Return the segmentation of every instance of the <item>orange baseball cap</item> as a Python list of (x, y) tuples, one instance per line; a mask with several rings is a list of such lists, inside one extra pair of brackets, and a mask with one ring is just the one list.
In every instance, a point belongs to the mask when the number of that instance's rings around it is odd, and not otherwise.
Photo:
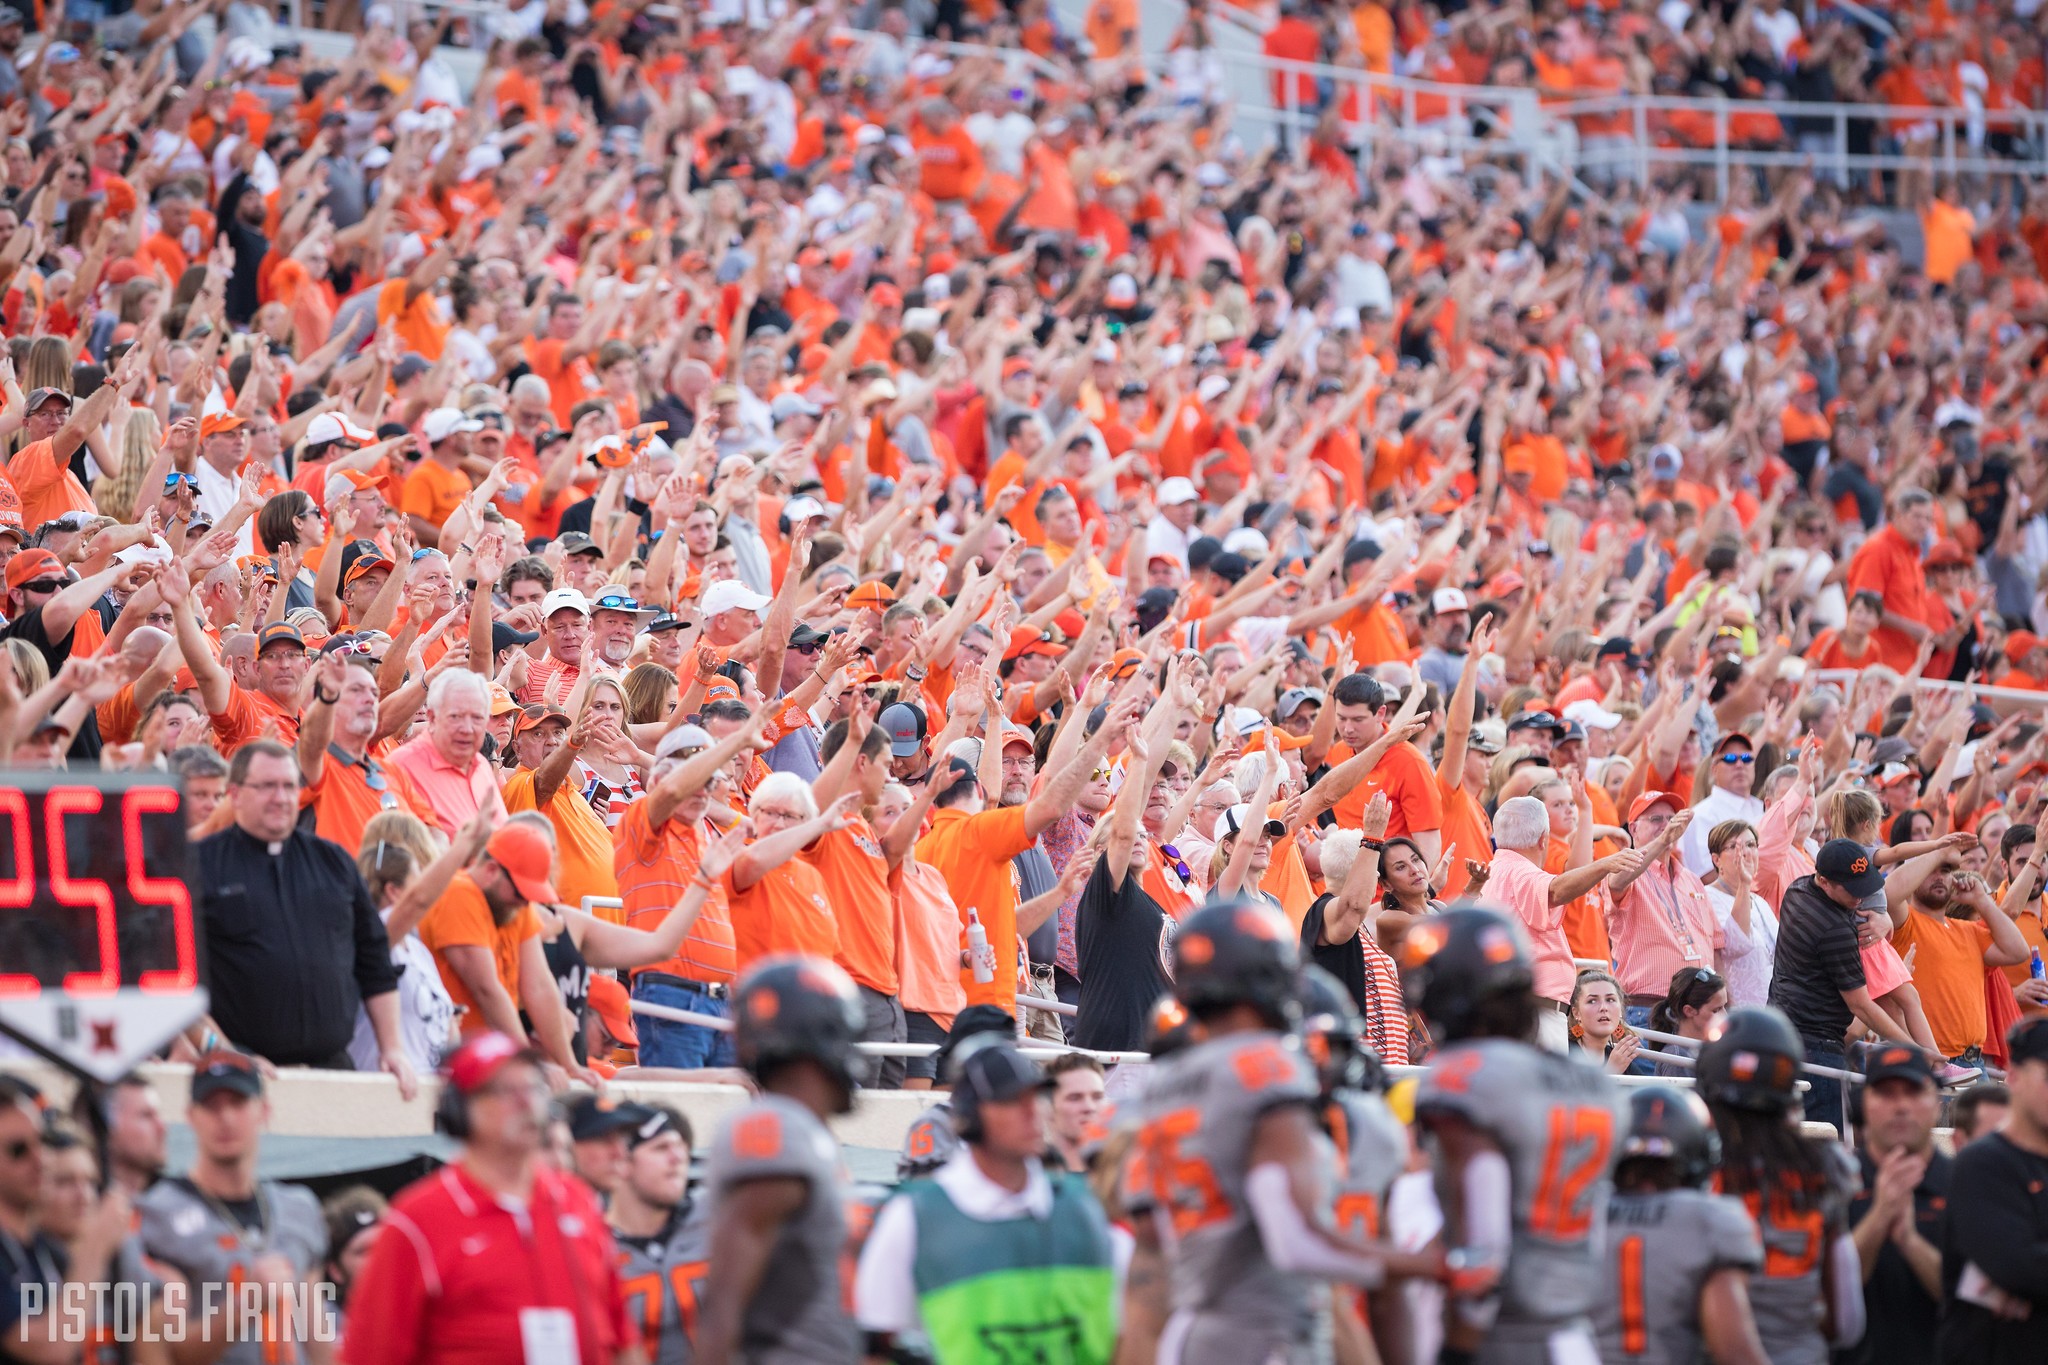
[(205, 417), (201, 420), (199, 433), (202, 438), (233, 431), (245, 425), (244, 419), (232, 412), (220, 412)]
[(504, 869), (518, 893), (531, 901), (551, 903), (558, 899), (551, 880), (552, 852), (545, 837), (528, 823), (508, 823), (497, 830), (487, 843), (485, 853)]
[(1674, 812), (1684, 808), (1685, 804), (1676, 794), (1660, 791), (1645, 791), (1631, 804), (1628, 819), (1632, 823), (1653, 807), (1661, 803), (1670, 805)]
[(895, 603), (897, 599), (895, 593), (886, 585), (876, 579), (859, 584), (847, 597), (845, 605), (850, 608), (883, 610)]

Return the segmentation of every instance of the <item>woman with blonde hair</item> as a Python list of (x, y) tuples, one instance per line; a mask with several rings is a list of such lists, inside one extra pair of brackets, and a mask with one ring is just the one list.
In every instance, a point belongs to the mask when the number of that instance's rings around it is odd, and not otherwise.
[(142, 481), (161, 446), (161, 430), (156, 413), (151, 409), (119, 404), (113, 420), (120, 431), (120, 463), (115, 472), (96, 481), (92, 489), (93, 499), (100, 510), (122, 522), (135, 522)]

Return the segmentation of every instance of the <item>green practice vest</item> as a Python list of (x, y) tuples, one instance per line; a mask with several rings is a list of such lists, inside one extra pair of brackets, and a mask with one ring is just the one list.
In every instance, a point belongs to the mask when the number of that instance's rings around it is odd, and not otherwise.
[(1079, 1177), (1048, 1171), (1053, 1193), (1051, 1217), (1043, 1221), (1027, 1216), (992, 1223), (964, 1215), (935, 1181), (918, 1179), (900, 1190), (911, 1202), (918, 1232), (913, 1272), (921, 1313), (936, 1359), (944, 1365), (1108, 1365), (1116, 1342), (1112, 1249), (1108, 1223), (1096, 1199)]

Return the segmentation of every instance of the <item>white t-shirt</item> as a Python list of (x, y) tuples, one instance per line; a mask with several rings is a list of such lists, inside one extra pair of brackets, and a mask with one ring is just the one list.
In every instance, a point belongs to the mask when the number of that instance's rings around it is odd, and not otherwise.
[[(415, 934), (391, 944), (391, 959), (398, 972), (399, 1024), (402, 1047), (414, 1070), (422, 1074), (438, 1070), (445, 1055), (452, 1050), (456, 1012), (432, 953)], [(366, 1008), (359, 1007), (355, 1033), (348, 1050), (357, 1070), (374, 1072), (380, 1068), (381, 1053)], [(390, 909), (381, 912), (388, 923)]]

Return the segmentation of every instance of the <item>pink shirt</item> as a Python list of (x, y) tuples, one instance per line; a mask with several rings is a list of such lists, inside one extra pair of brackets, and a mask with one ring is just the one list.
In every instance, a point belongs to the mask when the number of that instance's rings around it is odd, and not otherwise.
[(1724, 944), (1724, 935), (1703, 883), (1673, 854), (1653, 862), (1628, 888), (1615, 910), (1610, 926), (1610, 935), (1625, 995), (1666, 997), (1673, 977), (1682, 968), (1715, 967), (1715, 954)]
[(1546, 1000), (1568, 1003), (1577, 977), (1572, 954), (1563, 930), (1564, 907), (1550, 903), (1550, 891), (1554, 876), (1516, 850), (1497, 850), (1486, 887), (1486, 899), (1498, 902), (1523, 923), (1531, 939), (1534, 955), (1533, 972), (1535, 993)]
[(1789, 884), (1815, 871), (1812, 855), (1793, 834), (1812, 805), (1811, 793), (1800, 783), (1768, 810), (1757, 830), (1759, 844), (1758, 865), (1753, 891), (1776, 910)]
[(430, 734), (424, 733), (393, 750), (386, 763), (404, 771), (428, 806), (420, 814), (429, 816), (451, 837), (481, 810), (493, 811), (501, 821), (508, 815), (497, 781), (481, 755), (474, 757), (466, 773), (446, 761), (434, 746)]

